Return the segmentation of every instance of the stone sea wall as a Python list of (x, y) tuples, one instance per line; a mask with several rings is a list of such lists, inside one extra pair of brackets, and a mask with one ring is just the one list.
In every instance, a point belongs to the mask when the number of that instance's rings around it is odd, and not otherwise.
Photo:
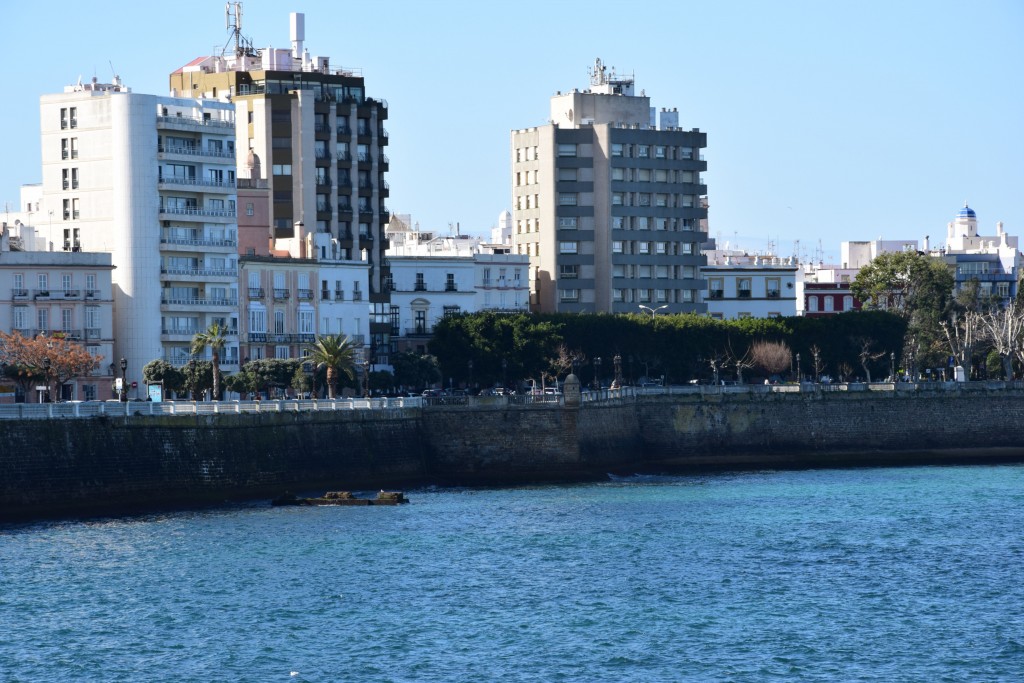
[(218, 502), (229, 499), (271, 497), (286, 490), (369, 489), (427, 484), (492, 484), (594, 478), (609, 472), (664, 471), (692, 467), (847, 465), (998, 458), (1024, 460), (1024, 391), (982, 393), (765, 393), (639, 397), (573, 407), (545, 404), (518, 406), (494, 405), (318, 412), (32, 420), (0, 420), (0, 519)]

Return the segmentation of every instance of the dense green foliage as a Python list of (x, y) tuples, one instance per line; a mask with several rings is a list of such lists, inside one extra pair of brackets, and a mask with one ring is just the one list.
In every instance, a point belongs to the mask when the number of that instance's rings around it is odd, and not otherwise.
[(596, 373), (605, 381), (613, 377), (615, 354), (620, 355), (623, 379), (630, 383), (642, 377), (665, 377), (668, 382), (679, 383), (713, 376), (712, 363), (725, 373), (734, 373), (756, 341), (782, 341), (805, 359), (804, 374), (811, 372), (813, 352), (817, 348), (822, 373), (838, 376), (861, 373), (861, 354), (866, 345), (875, 355), (886, 354), (870, 361), (873, 372), (888, 374), (888, 353), (901, 350), (907, 322), (899, 316), (883, 311), (845, 313), (823, 318), (784, 318), (723, 321), (693, 314), (656, 316), (591, 314), (511, 315), (488, 312), (448, 317), (438, 323), (429, 349), (438, 359), (444, 377), (462, 383), (470, 381), (480, 386), (503, 383), (505, 376), (511, 381), (553, 375), (561, 354), (567, 351), (576, 361), (578, 372), (589, 382)]

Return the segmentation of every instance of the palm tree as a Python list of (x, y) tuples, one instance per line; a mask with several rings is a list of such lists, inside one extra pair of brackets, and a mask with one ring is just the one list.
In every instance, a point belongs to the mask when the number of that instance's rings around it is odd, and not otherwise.
[(354, 373), (353, 369), (355, 361), (354, 355), (355, 350), (348, 337), (343, 338), (339, 335), (328, 335), (318, 338), (311, 350), (310, 360), (316, 364), (317, 368), (325, 367), (328, 389), (328, 396), (331, 400), (335, 397), (338, 373), (342, 373), (350, 379), (354, 379)]
[(192, 342), (191, 350), (192, 354), (199, 354), (209, 347), (212, 353), (213, 389), (213, 399), (218, 400), (220, 395), (219, 390), (219, 370), (220, 354), (225, 347), (227, 340), (226, 336), (228, 331), (220, 322), (214, 321), (205, 332), (200, 332), (195, 335)]

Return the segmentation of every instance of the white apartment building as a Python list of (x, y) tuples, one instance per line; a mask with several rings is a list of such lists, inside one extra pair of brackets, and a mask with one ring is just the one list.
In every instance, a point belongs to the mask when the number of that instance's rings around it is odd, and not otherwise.
[(424, 353), (436, 323), (445, 316), (487, 310), (526, 312), (529, 307), (528, 273), (529, 259), (525, 255), (511, 254), (499, 246), (484, 244), (481, 239), (465, 236), (433, 237), (431, 233), (399, 229), (388, 234), (395, 240), (387, 252), (391, 268), (391, 278), (387, 284), (391, 289), (392, 339), (397, 339), (396, 350), (411, 350)]
[(719, 250), (705, 250), (708, 264), (701, 267), (701, 275), (708, 283), (708, 289), (704, 296), (709, 316), (718, 319), (765, 318), (796, 316), (798, 307), (798, 282), (800, 278), (800, 268), (795, 258), (782, 258), (771, 255), (752, 255), (741, 251)]
[[(81, 343), (85, 350), (100, 359), (100, 366), (89, 376), (75, 378), (58, 389), (58, 398), (62, 400), (91, 400), (112, 398), (111, 388), (115, 374), (113, 319), (112, 263), (110, 254), (63, 251), (12, 251), (9, 231), (5, 224), (0, 233), (0, 329), (10, 333), (17, 332), (27, 338), (43, 335)], [(38, 396), (22, 396), (18, 400), (37, 401)]]
[[(116, 269), (113, 274), (115, 354), (128, 362), (127, 380), (142, 382), (142, 367), (159, 357), (178, 362), (187, 358), (192, 336), (217, 320), (230, 330), (237, 330), (237, 238), (234, 107), (231, 103), (131, 93), (116, 77), (113, 84), (80, 83), (41, 98), (42, 176), (42, 211), (50, 220), (35, 226), (56, 249), (111, 252)], [(237, 334), (232, 333), (222, 363), (229, 368), (238, 362)]]

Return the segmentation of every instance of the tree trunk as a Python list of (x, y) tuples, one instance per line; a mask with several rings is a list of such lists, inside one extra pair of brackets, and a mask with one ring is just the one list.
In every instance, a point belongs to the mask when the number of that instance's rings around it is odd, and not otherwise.
[(326, 370), (328, 389), (328, 398), (333, 400), (335, 398), (336, 388), (336, 383), (335, 368), (328, 366)]
[(214, 350), (212, 354), (212, 370), (213, 374), (212, 381), (212, 400), (216, 401), (220, 400), (219, 385), (219, 354)]

